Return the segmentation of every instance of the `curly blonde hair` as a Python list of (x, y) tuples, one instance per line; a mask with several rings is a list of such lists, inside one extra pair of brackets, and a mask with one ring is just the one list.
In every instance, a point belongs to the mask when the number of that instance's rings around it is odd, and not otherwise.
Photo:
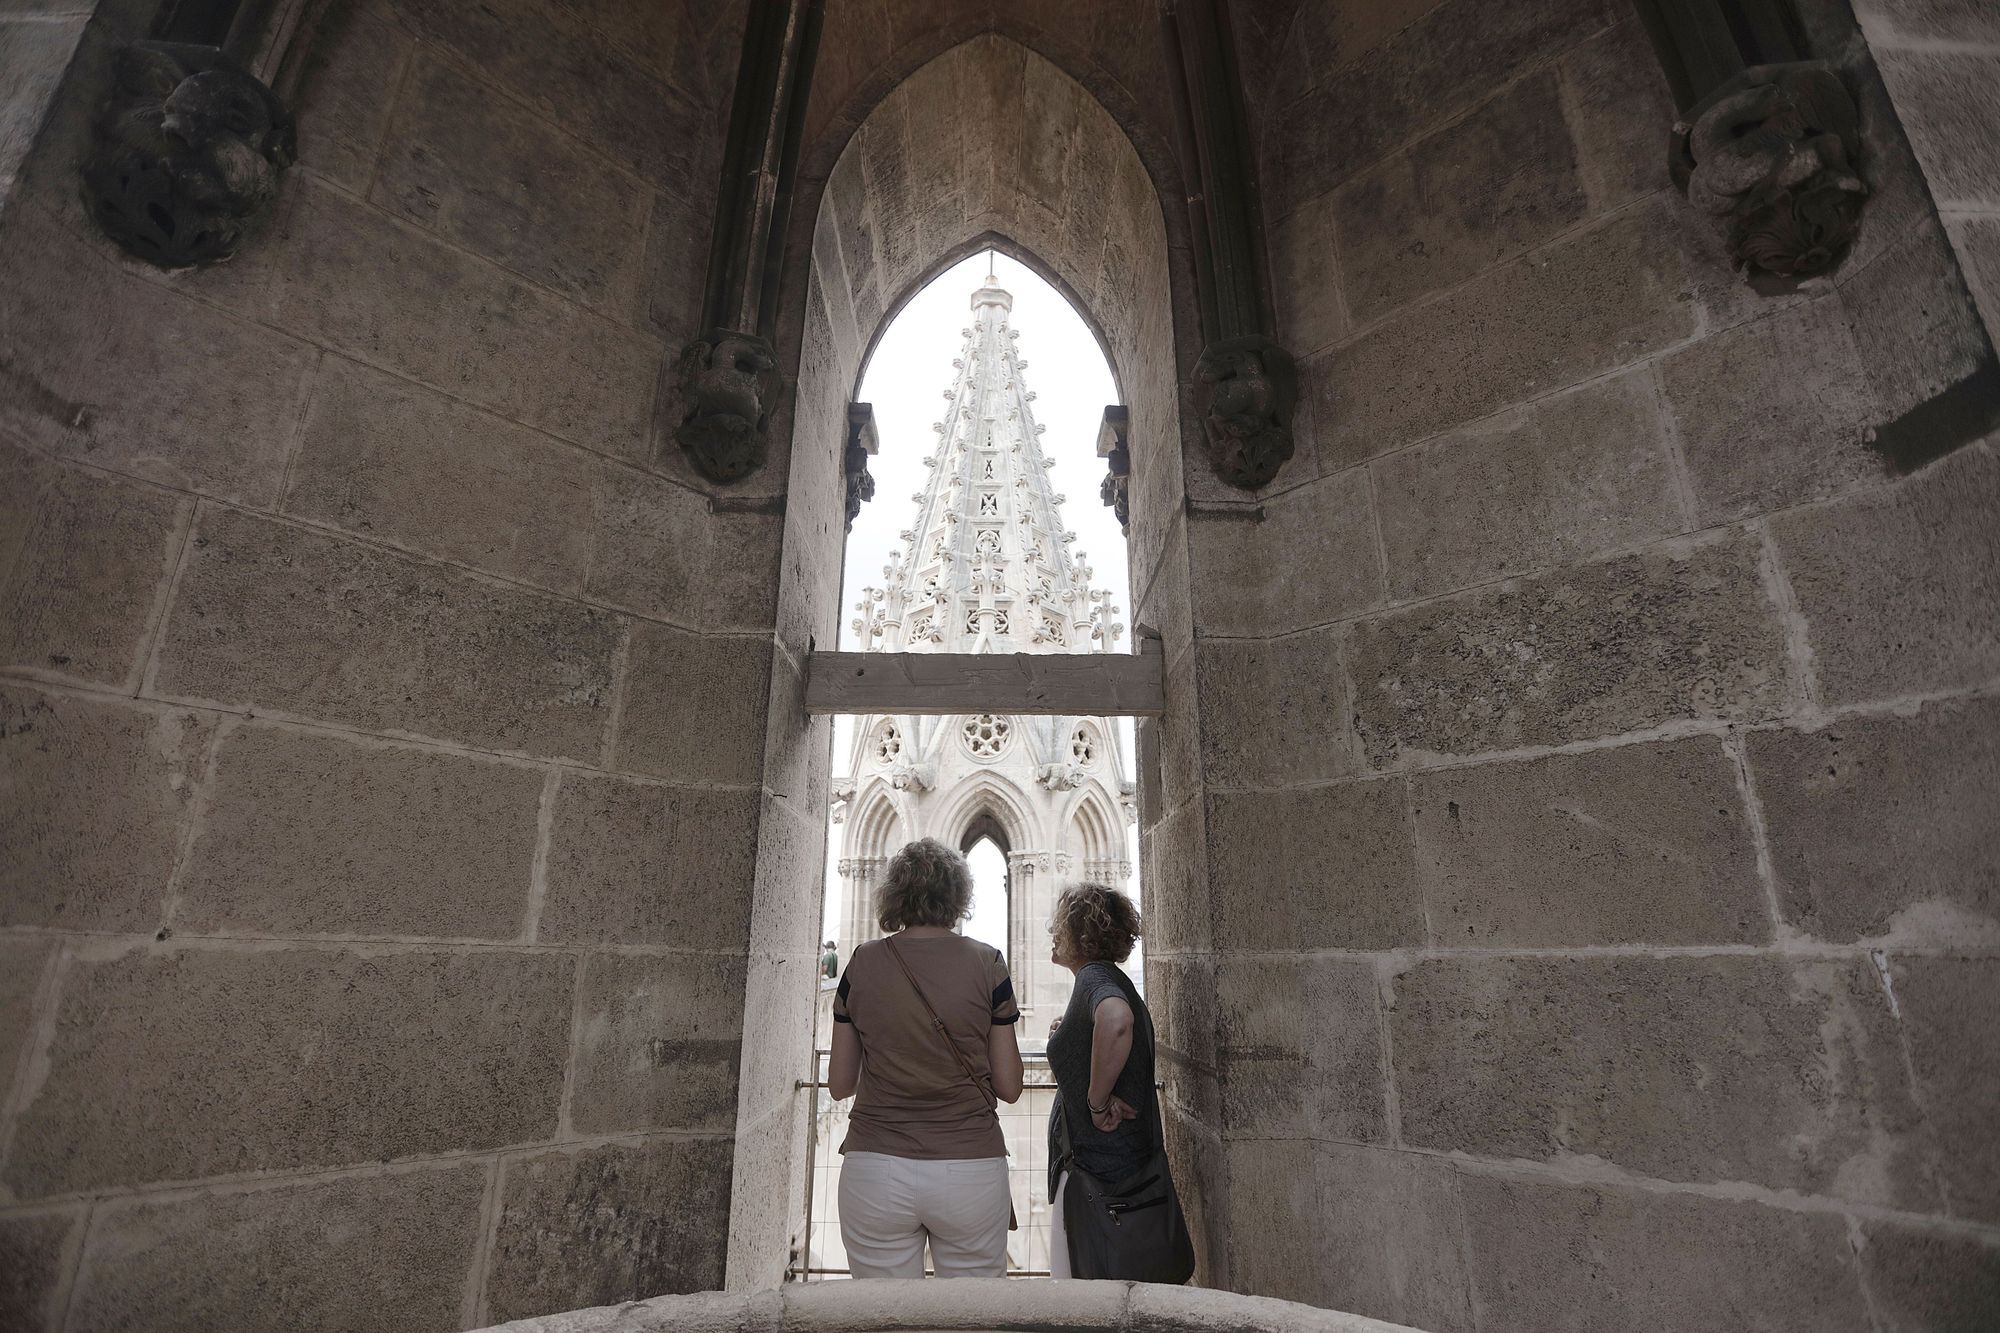
[(1129, 957), (1142, 930), (1138, 909), (1125, 894), (1107, 885), (1080, 882), (1061, 891), (1054, 909), (1050, 930), (1058, 944), (1067, 944), (1073, 956), (1085, 962), (1102, 961), (1121, 963)]
[(883, 882), (875, 892), (875, 906), (878, 925), (882, 931), (889, 934), (909, 926), (936, 926), (950, 929), (971, 915), (972, 882), (969, 867), (963, 855), (935, 839), (926, 838), (907, 844), (891, 859)]

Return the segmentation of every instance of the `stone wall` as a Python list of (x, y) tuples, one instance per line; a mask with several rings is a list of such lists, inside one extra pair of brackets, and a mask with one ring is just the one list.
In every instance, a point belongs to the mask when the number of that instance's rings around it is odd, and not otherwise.
[[(718, 512), (676, 456), (654, 462), (655, 377), (695, 325), (741, 6), (368, 0), (334, 7), (299, 106), (302, 148), (271, 226), (228, 265), (171, 275), (122, 258), (81, 217), (74, 175), (112, 44), (142, 30), (147, 5), (117, 2), (85, 21), (13, 4), (0, 24), (0, 69), (8, 69), (0, 180), (20, 167), (0, 228), (0, 982), (0, 1324), (9, 1328), (452, 1327), (723, 1283), (756, 854), (772, 793), (761, 760), (781, 525), (768, 506)], [(79, 54), (46, 124), (16, 105), (55, 79), (80, 32)]]
[[(1193, 609), (1197, 747), (1165, 755), (1163, 791), (1198, 765), (1206, 790), (1162, 821), (1153, 895), (1155, 996), (1181, 1038), (1173, 1110), (1207, 1217), (1211, 1281), (1441, 1330), (1972, 1328), (2000, 1319), (2000, 1207), (1988, 1130), (1999, 1072), (1991, 1038), (2000, 974), (1993, 793), (2000, 782), (1999, 457), (1990, 438), (1901, 476), (1873, 435), (1974, 374), (1992, 354), (1880, 87), (1865, 86), (1872, 199), (1862, 240), (1834, 279), (1778, 299), (1753, 295), (1664, 177), (1671, 102), (1631, 10), (1608, 0), (1414, 0), (1409, 4), (1308, 3), (1284, 23), (1240, 25), (1261, 148), (1275, 294), (1309, 386), (1299, 453), (1252, 511), (1195, 508), (1187, 522)], [(1962, 81), (1943, 106), (1984, 96)]]

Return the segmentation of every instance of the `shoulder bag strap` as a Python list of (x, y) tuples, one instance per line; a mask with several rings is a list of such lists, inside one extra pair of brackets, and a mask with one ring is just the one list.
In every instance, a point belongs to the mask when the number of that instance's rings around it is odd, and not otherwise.
[(937, 1014), (899, 950), (893, 937), (885, 937), (884, 942), (902, 970), (927, 1013), (934, 1028), (959, 1065), (966, 1077), (975, 1087), (991, 1109), (997, 1110), (998, 1099), (980, 1079), (970, 1060), (951, 1037), (945, 1024)]

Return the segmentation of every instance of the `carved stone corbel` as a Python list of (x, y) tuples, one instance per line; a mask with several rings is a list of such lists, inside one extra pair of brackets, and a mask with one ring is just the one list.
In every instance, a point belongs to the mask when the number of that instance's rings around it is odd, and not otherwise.
[(1201, 354), (1194, 372), (1197, 405), (1215, 471), (1226, 483), (1252, 491), (1268, 484), (1295, 451), (1291, 425), (1297, 390), (1297, 371), (1291, 355), (1273, 339), (1261, 334), (1214, 341)]
[(679, 361), (680, 420), (674, 436), (702, 476), (719, 483), (733, 482), (761, 468), (768, 454), (769, 420), (781, 382), (771, 345), (760, 337), (725, 329), (712, 329), (687, 345)]
[(1097, 441), (1097, 455), (1107, 463), (1107, 474), (1100, 485), (1100, 495), (1104, 505), (1112, 508), (1124, 534), (1129, 536), (1129, 483), (1130, 463), (1129, 440), (1129, 409), (1121, 405), (1107, 405)]
[(1855, 236), (1868, 189), (1854, 170), (1860, 147), (1857, 109), (1837, 70), (1821, 61), (1755, 66), (1737, 73), (1689, 108), (1672, 129), (1669, 168), (1675, 184), (1724, 236), (1732, 262), (1761, 291), (1783, 291), (1839, 265)]
[(846, 526), (850, 532), (863, 504), (875, 497), (876, 484), (868, 466), (868, 459), (879, 452), (879, 437), (873, 416), (872, 404), (851, 402), (848, 409), (848, 430), (843, 456)]
[(178, 42), (138, 41), (118, 49), (112, 57), (113, 91), (94, 122), (93, 147), (82, 169), (83, 191), (93, 219), (111, 240), (132, 255), (164, 268), (178, 269), (225, 260), (235, 253), (247, 228), (277, 197), (279, 176), (297, 157), (294, 119), (272, 91), (219, 48)]

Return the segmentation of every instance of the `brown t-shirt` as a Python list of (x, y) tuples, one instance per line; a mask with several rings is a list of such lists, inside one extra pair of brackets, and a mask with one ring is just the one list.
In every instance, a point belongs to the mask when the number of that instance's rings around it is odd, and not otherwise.
[[(916, 1159), (974, 1159), (1006, 1156), (1005, 1143), (995, 1111), (949, 1051), (886, 941), (876, 940), (857, 946), (838, 985), (834, 1006), (835, 1022), (851, 1023), (862, 1047), (862, 1064), (848, 1133), (840, 1152), (871, 1152)], [(989, 1038), (991, 1026), (1017, 1022), (1019, 1013), (1005, 959), (990, 946), (956, 934), (912, 938), (895, 936), (901, 956), (974, 1071), (990, 1087)]]

